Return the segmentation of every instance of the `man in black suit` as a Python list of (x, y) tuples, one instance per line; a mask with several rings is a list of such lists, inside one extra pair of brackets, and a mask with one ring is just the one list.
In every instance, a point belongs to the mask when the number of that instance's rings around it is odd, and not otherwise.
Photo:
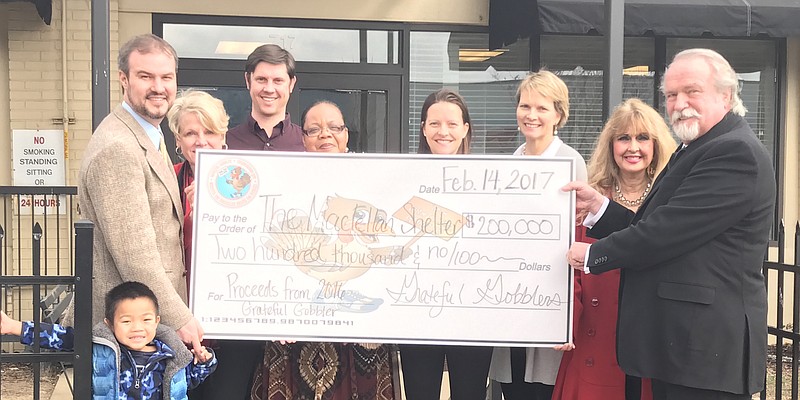
[(656, 180), (649, 195), (635, 214), (607, 199), (584, 183), (573, 182), (562, 190), (575, 190), (579, 211), (590, 212), (583, 224), (590, 227), (589, 236), (601, 239), (593, 244), (574, 243), (567, 254), (570, 265), (583, 272), (597, 274), (616, 268), (622, 271), (617, 339), (619, 364), (628, 375), (652, 378), (654, 399), (746, 399), (764, 387), (767, 342), (766, 291), (761, 270), (772, 220), (776, 187), (770, 157), (742, 116), (746, 111), (738, 94), (739, 88), (736, 74), (724, 58), (713, 50), (691, 49), (677, 54), (665, 73), (662, 86), (673, 131), (683, 142), (667, 167)]

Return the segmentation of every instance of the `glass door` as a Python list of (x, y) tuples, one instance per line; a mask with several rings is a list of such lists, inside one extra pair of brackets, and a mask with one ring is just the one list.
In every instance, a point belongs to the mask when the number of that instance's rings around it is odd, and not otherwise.
[(288, 109), (294, 121), (299, 124), (301, 113), (317, 101), (326, 100), (337, 104), (342, 112), (349, 131), (348, 147), (350, 151), (360, 153), (397, 153), (401, 151), (400, 117), (401, 113), (401, 78), (397, 76), (371, 76), (344, 74), (298, 73), (298, 80), (289, 102)]

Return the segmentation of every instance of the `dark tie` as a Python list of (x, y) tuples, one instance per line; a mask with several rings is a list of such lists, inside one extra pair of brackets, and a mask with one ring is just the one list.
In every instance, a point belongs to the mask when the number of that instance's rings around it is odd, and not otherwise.
[[(653, 193), (660, 182), (661, 178), (665, 175), (678, 159), (684, 152), (685, 147), (683, 144), (679, 144), (678, 148), (676, 150), (671, 156), (666, 166), (661, 172), (655, 179), (652, 186), (651, 194)], [(642, 207), (639, 208), (642, 209)]]
[(666, 165), (666, 170), (670, 169), (683, 153), (686, 146), (682, 144), (680, 144), (678, 148), (673, 154), (668, 162), (667, 167)]

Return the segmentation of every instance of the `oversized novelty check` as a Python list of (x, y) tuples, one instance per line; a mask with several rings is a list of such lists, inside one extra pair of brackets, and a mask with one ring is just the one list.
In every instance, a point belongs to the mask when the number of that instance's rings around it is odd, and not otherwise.
[(317, 341), (531, 346), (550, 346), (567, 342), (571, 336), (572, 278), (564, 257), (574, 234), (574, 196), (559, 190), (576, 175), (572, 158), (476, 156), (361, 155), (225, 151), (198, 152), (190, 304), (209, 338)]

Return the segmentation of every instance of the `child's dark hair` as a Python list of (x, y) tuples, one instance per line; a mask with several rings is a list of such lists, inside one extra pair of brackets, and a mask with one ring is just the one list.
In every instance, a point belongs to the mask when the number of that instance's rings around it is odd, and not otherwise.
[(105, 297), (105, 318), (110, 322), (114, 321), (114, 317), (118, 304), (124, 300), (130, 300), (144, 297), (149, 299), (153, 302), (157, 315), (159, 312), (159, 307), (157, 299), (155, 295), (151, 289), (142, 283), (133, 281), (124, 282), (111, 289)]

